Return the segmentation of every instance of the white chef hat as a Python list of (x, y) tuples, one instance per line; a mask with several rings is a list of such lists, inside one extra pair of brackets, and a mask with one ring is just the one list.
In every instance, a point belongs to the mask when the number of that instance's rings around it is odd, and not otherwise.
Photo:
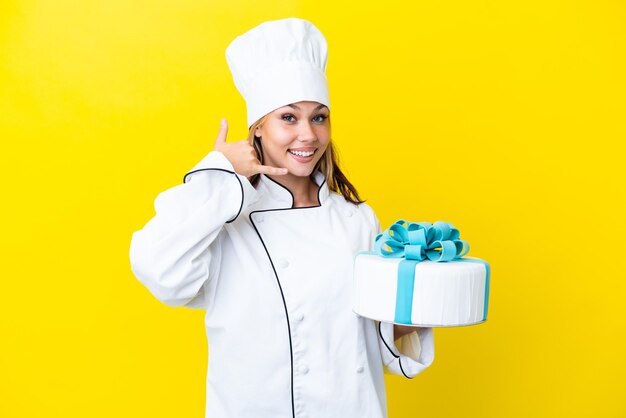
[(246, 102), (248, 127), (263, 116), (272, 111), (288, 104), (300, 101), (316, 101), (330, 107), (327, 81), (325, 73), (327, 62), (327, 43), (322, 33), (311, 23), (305, 20), (293, 17), (284, 19), (264, 22), (234, 39), (226, 49), (226, 58), (236, 86)]

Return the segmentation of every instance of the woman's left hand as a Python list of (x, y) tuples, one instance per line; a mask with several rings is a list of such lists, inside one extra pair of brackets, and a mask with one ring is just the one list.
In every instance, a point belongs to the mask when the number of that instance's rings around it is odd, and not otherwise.
[(416, 331), (424, 327), (415, 326), (401, 325), (394, 324), (394, 341), (414, 331)]

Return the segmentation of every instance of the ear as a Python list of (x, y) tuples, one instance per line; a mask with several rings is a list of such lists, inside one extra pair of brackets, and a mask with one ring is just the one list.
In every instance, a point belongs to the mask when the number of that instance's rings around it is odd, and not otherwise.
[(260, 125), (256, 127), (254, 132), (254, 136), (259, 137), (263, 136), (261, 134), (261, 129), (262, 125)]

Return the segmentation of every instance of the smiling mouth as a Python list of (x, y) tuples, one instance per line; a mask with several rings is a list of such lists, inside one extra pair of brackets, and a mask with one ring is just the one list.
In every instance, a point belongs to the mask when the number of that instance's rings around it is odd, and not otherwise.
[(299, 157), (303, 159), (307, 159), (313, 155), (316, 151), (317, 150), (309, 151), (302, 151), (288, 150), (289, 153), (294, 156)]

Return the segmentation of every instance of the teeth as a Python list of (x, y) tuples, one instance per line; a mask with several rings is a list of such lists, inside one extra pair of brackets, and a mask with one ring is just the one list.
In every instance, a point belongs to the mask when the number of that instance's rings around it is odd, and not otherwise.
[(308, 157), (312, 155), (313, 155), (314, 151), (299, 151), (289, 150), (290, 153), (303, 157)]

